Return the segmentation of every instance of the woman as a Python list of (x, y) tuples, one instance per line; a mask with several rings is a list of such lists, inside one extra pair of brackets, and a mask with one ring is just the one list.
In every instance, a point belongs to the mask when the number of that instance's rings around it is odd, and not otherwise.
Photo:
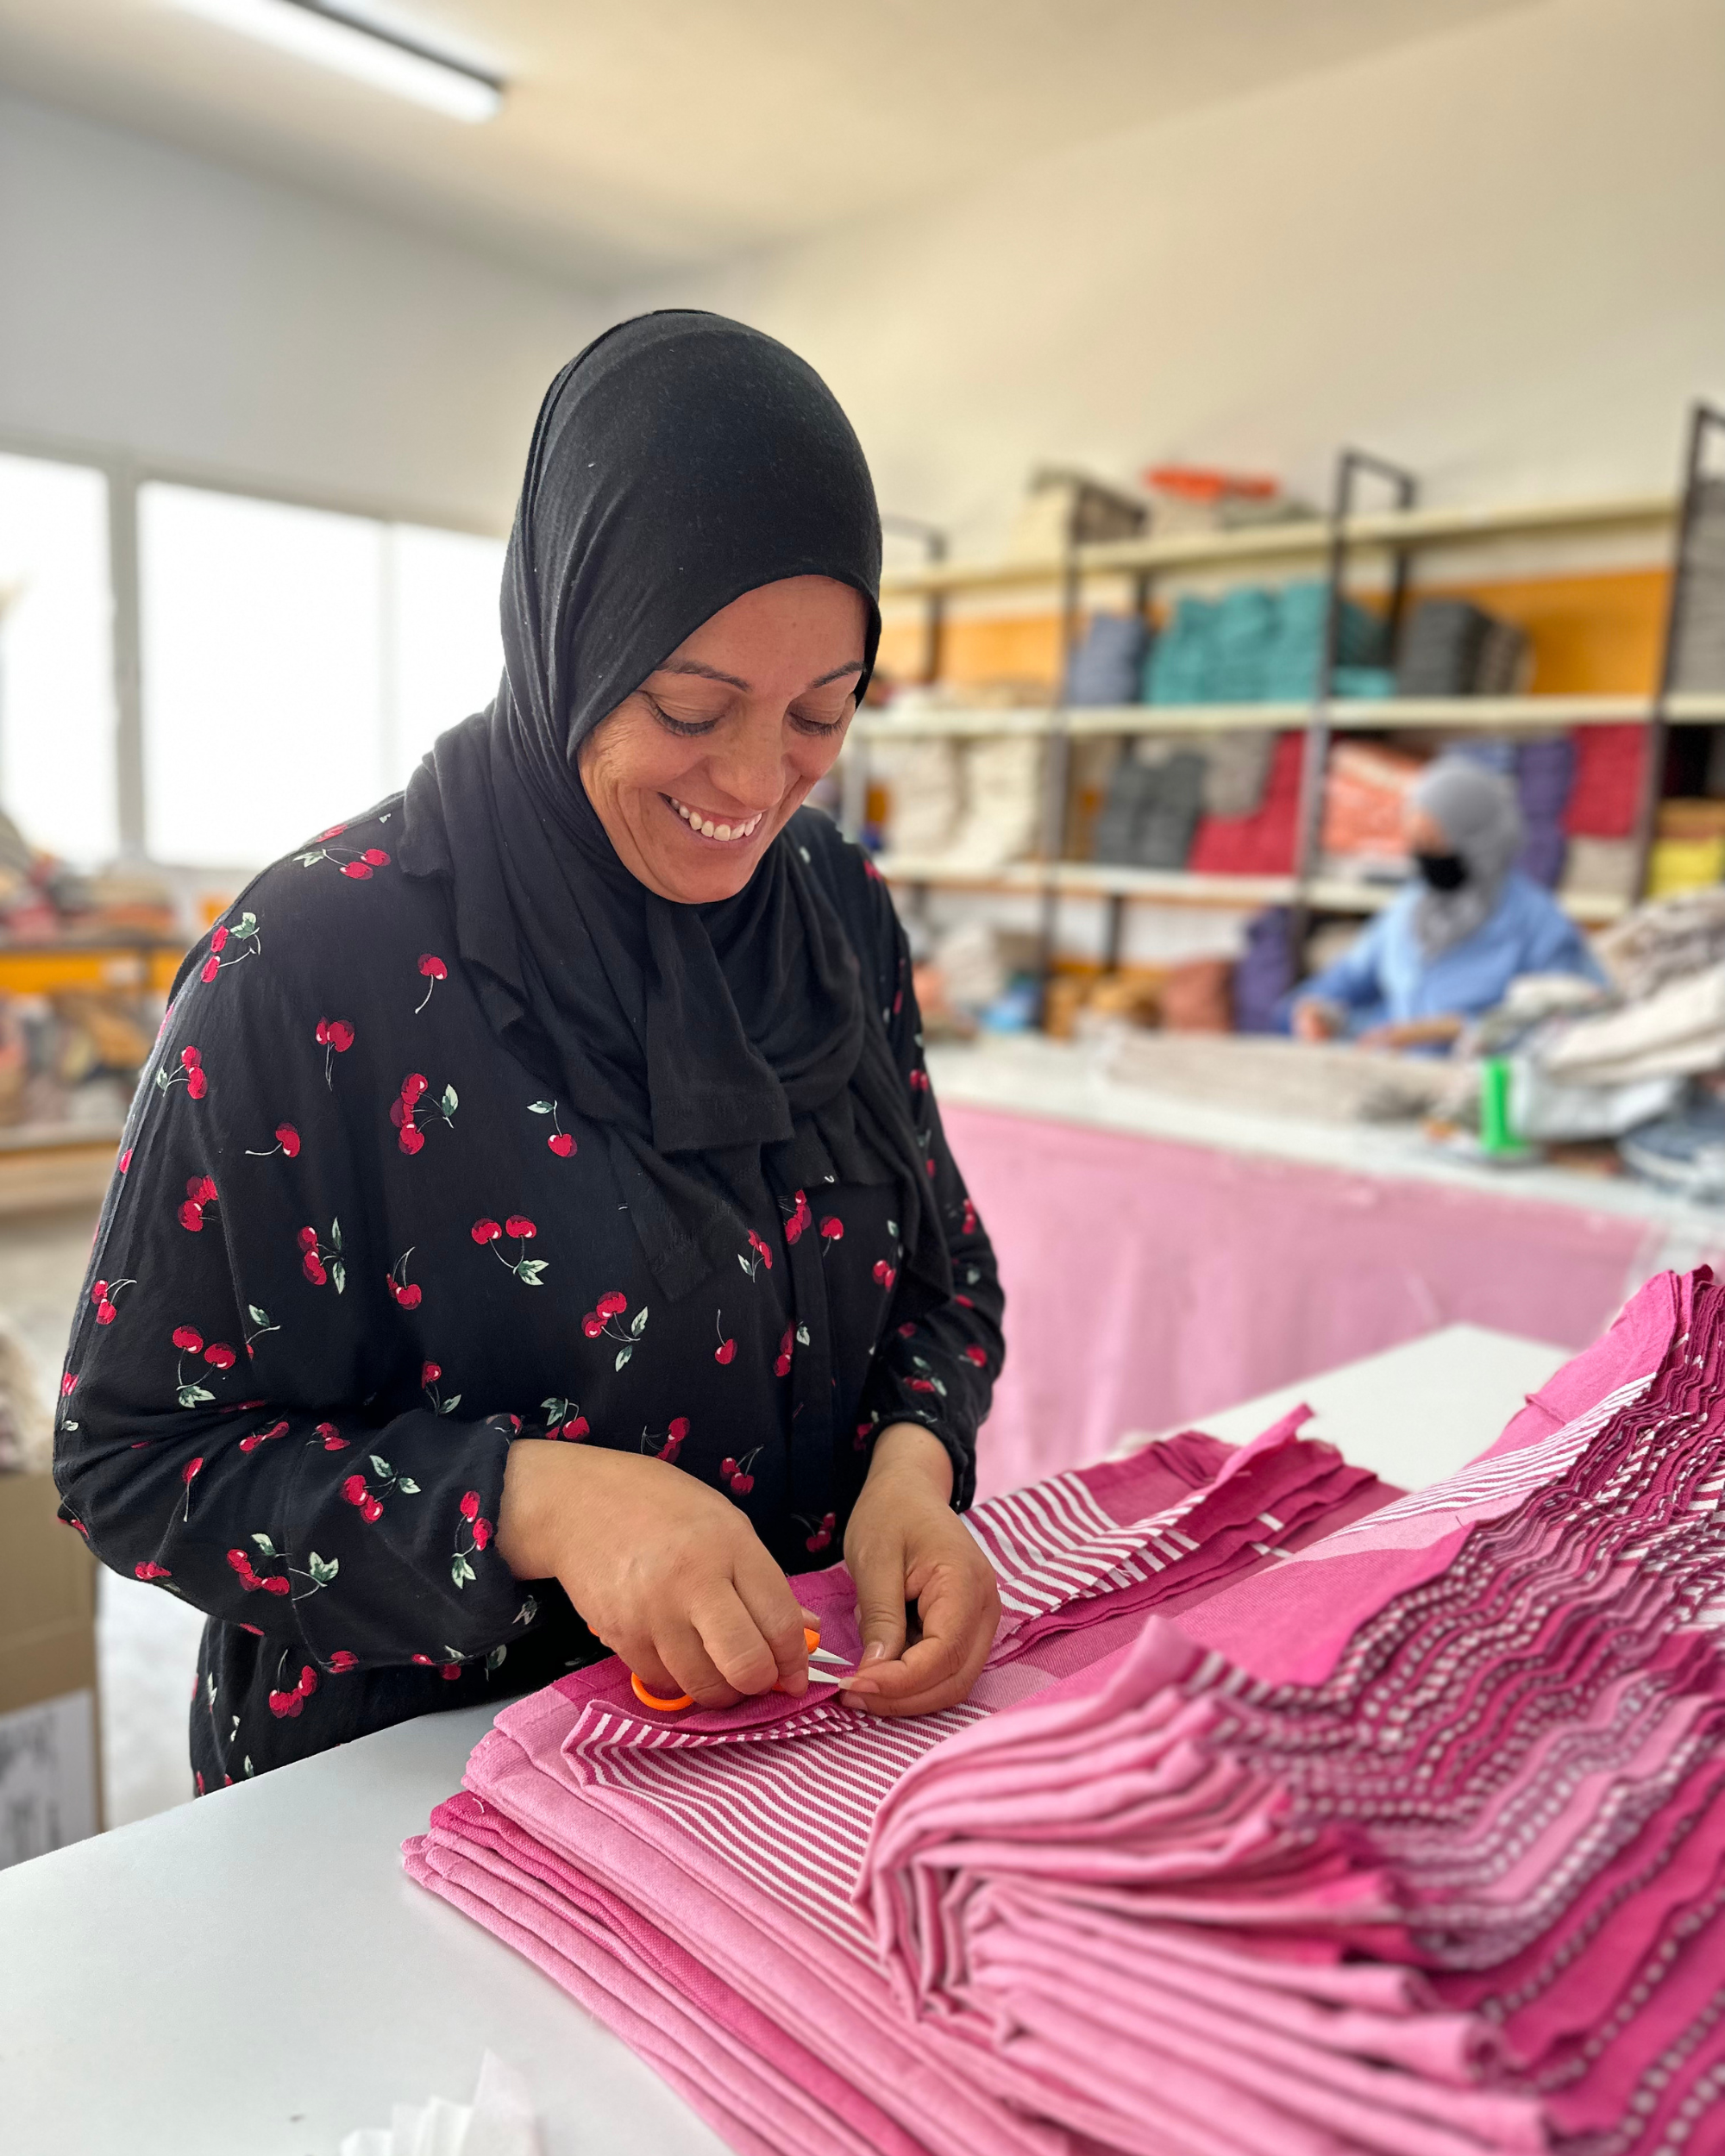
[(264, 872), (187, 962), (132, 1115), (63, 1382), (58, 1470), (65, 1513), (105, 1561), (208, 1611), (191, 1735), (200, 1790), (425, 1711), (540, 1685), (610, 1646), (658, 1697), (688, 1692), (708, 1706), (807, 1679), (800, 1612), (785, 1572), (848, 1559), (867, 1643), (851, 1700), (883, 1713), (925, 1713), (964, 1696), (991, 1644), (998, 1611), (991, 1571), (959, 1518), (1002, 1344), (994, 1257), (945, 1145), (923, 1066), (905, 939), (864, 859), (802, 800), (835, 761), (878, 643), (879, 519), (860, 446), (819, 378), (772, 340), (717, 317), (666, 312), (613, 329), (563, 370), (542, 407), (505, 570), (505, 676), (490, 709), (443, 736), (400, 795)]
[(1291, 1029), (1301, 1039), (1320, 1041), (1346, 1034), (1364, 1044), (1401, 1049), (1443, 1049), (1456, 1040), (1466, 1021), (1497, 1006), (1512, 980), (1523, 974), (1570, 973), (1596, 980), (1603, 977), (1580, 931), (1546, 891), (1513, 868), (1524, 837), (1515, 793), (1507, 779), (1458, 754), (1438, 759), (1410, 789), (1405, 820), (1408, 849), (1419, 873), (1341, 957), (1302, 985), (1292, 1000)]

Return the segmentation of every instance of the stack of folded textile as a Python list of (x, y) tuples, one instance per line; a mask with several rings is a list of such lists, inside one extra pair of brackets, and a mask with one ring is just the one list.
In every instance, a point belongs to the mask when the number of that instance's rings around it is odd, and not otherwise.
[[(406, 1858), (411, 1874), (520, 1948), (660, 2069), (738, 2150), (1171, 2156), (1460, 2156), (1490, 2150), (1622, 2156), (1725, 2150), (1725, 1665), (1716, 1641), (1725, 1604), (1725, 1297), (1705, 1273), (1650, 1282), (1607, 1337), (1535, 1395), (1486, 1456), (1446, 1483), (1399, 1501), (1284, 1424), (1237, 1455), (1192, 1434), (981, 1507), (972, 1519), (1003, 1581), (1002, 1639), (970, 1702), (922, 1721), (878, 1721), (818, 1695), (666, 1718), (640, 1708), (612, 1663), (508, 1708)], [(796, 1583), (833, 1647), (855, 1652), (848, 1581), (840, 1569)]]
[[(1315, 692), (1329, 593), (1322, 581), (1305, 581), (1278, 587), (1239, 586), (1217, 601), (1184, 596), (1154, 643), (1145, 672), (1145, 701), (1163, 705), (1262, 701), (1306, 702)], [(1394, 680), (1381, 666), (1384, 627), (1378, 616), (1345, 600), (1339, 616), (1335, 693), (1376, 696), (1392, 693)]]
[(1192, 872), (1215, 874), (1286, 874), (1293, 870), (1296, 848), (1299, 799), (1305, 743), (1301, 734), (1285, 733), (1276, 736), (1258, 805), (1248, 813), (1232, 815), (1211, 811), (1201, 819), (1186, 863)]
[(1715, 477), (1699, 482), (1688, 539), (1672, 686), (1680, 693), (1716, 692), (1725, 687), (1725, 478)]
[(1396, 668), (1396, 693), (1408, 697), (1446, 698), (1479, 694), (1508, 694), (1516, 687), (1527, 645), (1524, 632), (1463, 599), (1429, 598), (1415, 606), (1402, 638)]

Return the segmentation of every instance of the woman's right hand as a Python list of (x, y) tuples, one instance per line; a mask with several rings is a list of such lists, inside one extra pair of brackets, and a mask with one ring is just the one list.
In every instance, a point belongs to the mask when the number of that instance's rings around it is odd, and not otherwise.
[(522, 1438), (509, 1448), (496, 1547), (518, 1579), (556, 1578), (588, 1626), (659, 1697), (689, 1695), (703, 1708), (720, 1708), (779, 1685), (793, 1695), (806, 1690), (806, 1615), (781, 1571), (739, 1509), (708, 1486), (667, 1462), (605, 1448)]
[(1340, 1030), (1340, 1018), (1333, 1006), (1315, 999), (1295, 1003), (1291, 1014), (1292, 1031), (1296, 1037), (1309, 1043), (1322, 1043), (1333, 1037)]

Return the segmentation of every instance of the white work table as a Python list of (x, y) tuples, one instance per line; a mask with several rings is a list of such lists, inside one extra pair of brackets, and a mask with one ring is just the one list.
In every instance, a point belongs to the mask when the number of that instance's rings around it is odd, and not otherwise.
[[(393, 2103), (470, 2096), (483, 2051), (492, 2048), (523, 2072), (537, 2108), (547, 2156), (717, 2156), (724, 2146), (657, 2078), (531, 1965), (400, 1874), (398, 1846), (458, 1784), (467, 1754), (487, 1723), (482, 1709), (416, 1721), (0, 1874), (0, 2148), (16, 2156), (332, 2156), (356, 2126), (387, 2126)], [(1302, 1397), (1318, 1412), (1313, 1431), (1390, 1479), (1410, 1484), (1435, 1480), (1489, 1443), (1521, 1401), (1566, 1359), (1563, 1350), (1472, 1326), (1456, 1326), (1203, 1420), (1215, 1433), (1238, 1441), (1256, 1432)]]

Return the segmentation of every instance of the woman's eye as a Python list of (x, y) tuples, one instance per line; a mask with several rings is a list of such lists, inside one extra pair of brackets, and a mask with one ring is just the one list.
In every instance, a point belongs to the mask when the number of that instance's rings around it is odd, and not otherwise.
[(660, 724), (674, 735), (684, 737), (694, 737), (707, 734), (718, 724), (718, 717), (698, 720), (684, 720), (674, 718), (653, 698), (643, 692), (644, 700)]
[(789, 715), (793, 724), (800, 732), (815, 736), (829, 736), (839, 730), (849, 713), (850, 706), (848, 701), (846, 707), (832, 718), (825, 719), (816, 714), (793, 710)]

